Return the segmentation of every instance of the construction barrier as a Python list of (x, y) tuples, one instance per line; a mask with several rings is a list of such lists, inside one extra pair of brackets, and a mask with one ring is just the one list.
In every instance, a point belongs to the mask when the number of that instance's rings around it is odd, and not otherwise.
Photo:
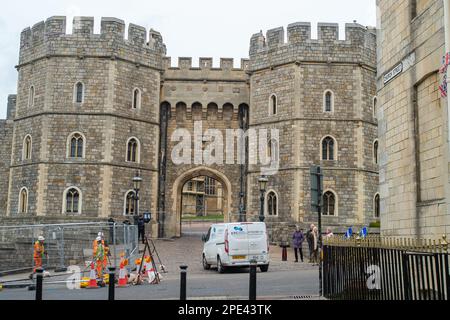
[(0, 226), (0, 276), (15, 273), (31, 271), (34, 267), (33, 246), (38, 237), (42, 235), (45, 239), (44, 244), (47, 255), (42, 258), (42, 267), (46, 270), (65, 271), (69, 265), (76, 265), (81, 264), (88, 260), (92, 259), (92, 243), (99, 233), (102, 232), (110, 250), (110, 264), (116, 268), (119, 260), (118, 253), (125, 252), (127, 257), (137, 257), (138, 247), (138, 237), (137, 226), (119, 223), (97, 222), (99, 223), (77, 223), (9, 226)]

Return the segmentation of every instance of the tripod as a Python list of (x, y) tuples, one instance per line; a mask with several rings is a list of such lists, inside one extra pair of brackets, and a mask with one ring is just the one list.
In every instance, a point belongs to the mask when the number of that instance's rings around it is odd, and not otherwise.
[(155, 261), (153, 256), (153, 252), (155, 252), (158, 258), (158, 260), (161, 265), (164, 272), (165, 272), (164, 267), (163, 267), (155, 246), (152, 240), (150, 239), (151, 242), (153, 247), (153, 251), (152, 253), (152, 248), (150, 247), (149, 240), (147, 236), (144, 236), (144, 245), (145, 243), (144, 249), (142, 254), (141, 263), (138, 272), (138, 279), (137, 284), (141, 283), (142, 270), (144, 258), (147, 251), (151, 259), (152, 266), (155, 271), (155, 278), (154, 283), (158, 284), (160, 281), (159, 275)]

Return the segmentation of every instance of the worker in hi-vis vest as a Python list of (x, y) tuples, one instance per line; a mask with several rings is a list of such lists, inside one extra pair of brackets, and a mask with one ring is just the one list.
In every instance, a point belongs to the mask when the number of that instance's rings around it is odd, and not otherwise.
[(47, 256), (47, 252), (45, 251), (44, 242), (45, 240), (43, 236), (39, 236), (37, 241), (34, 244), (34, 258), (35, 266), (33, 271), (36, 272), (37, 267), (38, 268), (42, 268), (42, 260), (45, 254), (45, 256)]
[(95, 245), (93, 254), (95, 263), (96, 264), (97, 278), (102, 279), (103, 279), (104, 260), (105, 258), (105, 248), (102, 242), (102, 239), (99, 235), (96, 239), (96, 247)]
[[(105, 240), (104, 241), (104, 236), (103, 232), (99, 232), (97, 236), (101, 238), (101, 242), (102, 244), (104, 249), (104, 253), (103, 268), (106, 268), (108, 264), (108, 258), (110, 255), (109, 247)], [(97, 244), (98, 242), (96, 238), (93, 242), (93, 252), (97, 251), (96, 250)]]

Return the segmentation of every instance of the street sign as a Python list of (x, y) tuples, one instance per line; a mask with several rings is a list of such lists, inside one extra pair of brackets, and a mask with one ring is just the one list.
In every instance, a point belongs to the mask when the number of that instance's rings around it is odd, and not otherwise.
[(323, 175), (320, 167), (318, 166), (312, 166), (310, 171), (311, 177), (311, 207), (313, 212), (318, 212), (318, 210), (321, 205), (321, 199), (323, 191)]

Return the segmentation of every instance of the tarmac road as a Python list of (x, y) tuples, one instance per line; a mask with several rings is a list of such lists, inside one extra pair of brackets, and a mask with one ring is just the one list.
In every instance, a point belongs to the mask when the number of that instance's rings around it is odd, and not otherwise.
[[(219, 275), (214, 269), (202, 274), (187, 275), (187, 299), (248, 299), (249, 278), (248, 269), (242, 269)], [(274, 271), (266, 273), (257, 272), (257, 299), (293, 299), (297, 296), (309, 296), (314, 300), (318, 295), (318, 272), (314, 270), (302, 270), (298, 271), (284, 271), (280, 272)], [(138, 286), (132, 286), (125, 288), (116, 288), (115, 294), (116, 300), (160, 300), (179, 299), (179, 292), (180, 288), (179, 276), (172, 276), (163, 279), (159, 285), (146, 284)], [(43, 295), (43, 300), (106, 300), (108, 296), (108, 288), (69, 290), (62, 284), (44, 286)], [(4, 289), (0, 294), (0, 300), (31, 300), (35, 298), (35, 291), (29, 291), (25, 289)]]

